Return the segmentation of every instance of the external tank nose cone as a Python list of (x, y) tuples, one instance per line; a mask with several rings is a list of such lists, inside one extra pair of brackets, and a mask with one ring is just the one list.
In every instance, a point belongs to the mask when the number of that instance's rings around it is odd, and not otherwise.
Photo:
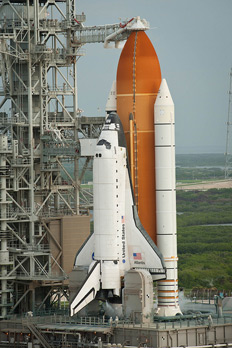
[[(133, 93), (133, 90), (136, 89), (136, 93), (150, 93), (152, 92), (157, 93), (160, 86), (161, 80), (161, 73), (159, 61), (157, 55), (153, 46), (150, 40), (145, 32), (133, 32), (128, 39), (122, 51), (119, 61), (117, 72), (117, 94), (119, 95), (125, 93)], [(136, 80), (136, 86), (134, 83)], [(119, 115), (121, 117), (120, 112)]]

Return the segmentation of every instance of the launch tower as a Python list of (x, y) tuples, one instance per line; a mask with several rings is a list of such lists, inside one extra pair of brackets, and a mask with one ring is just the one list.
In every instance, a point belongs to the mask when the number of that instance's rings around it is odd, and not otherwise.
[[(78, 161), (81, 154), (79, 137), (97, 137), (103, 120), (81, 116), (77, 100), (77, 77), (76, 62), (83, 54), (82, 44), (93, 42), (105, 42), (106, 47), (110, 41), (117, 42), (128, 37), (128, 26), (133, 25), (134, 19), (130, 23), (88, 27), (84, 27), (85, 14), (75, 15), (75, 0), (5, 0), (0, 2), (0, 70), (2, 81), (2, 88), (0, 92), (0, 263), (0, 318), (4, 318), (14, 313), (48, 308), (54, 299), (66, 294), (64, 285), (67, 275), (64, 257), (64, 249), (65, 237), (62, 232), (66, 223), (75, 227), (77, 223), (67, 217), (84, 218), (79, 223), (86, 223), (83, 211), (91, 206), (91, 195), (87, 196), (80, 189), (81, 179), (91, 157), (86, 157), (83, 172), (79, 172)], [(67, 169), (71, 160), (75, 164)]]

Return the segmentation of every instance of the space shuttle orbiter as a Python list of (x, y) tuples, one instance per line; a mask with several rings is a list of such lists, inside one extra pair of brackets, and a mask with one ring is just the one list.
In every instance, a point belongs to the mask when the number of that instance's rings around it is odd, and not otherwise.
[(94, 232), (86, 241), (77, 254), (74, 265), (88, 267), (88, 275), (78, 292), (70, 304), (70, 311), (72, 316), (78, 312), (95, 298), (99, 292), (103, 293), (107, 301), (116, 298), (120, 300), (124, 277), (127, 272), (131, 270), (148, 272), (154, 280), (166, 279), (166, 271), (162, 255), (143, 227), (138, 216), (137, 210), (135, 205), (131, 181), (125, 137), (122, 125), (118, 115), (115, 113), (111, 113), (106, 120), (97, 143), (93, 166), (94, 208)]

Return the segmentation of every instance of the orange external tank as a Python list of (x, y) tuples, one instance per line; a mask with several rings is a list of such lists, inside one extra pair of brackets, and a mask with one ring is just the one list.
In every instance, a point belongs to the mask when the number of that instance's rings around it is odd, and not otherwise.
[(136, 204), (141, 222), (147, 232), (156, 244), (156, 224), (155, 183), (155, 162), (154, 139), (154, 105), (161, 82), (161, 71), (157, 55), (151, 42), (144, 31), (138, 31), (132, 33), (129, 37), (123, 49), (119, 60), (117, 74), (117, 112), (123, 125), (126, 138), (130, 162), (132, 180)]

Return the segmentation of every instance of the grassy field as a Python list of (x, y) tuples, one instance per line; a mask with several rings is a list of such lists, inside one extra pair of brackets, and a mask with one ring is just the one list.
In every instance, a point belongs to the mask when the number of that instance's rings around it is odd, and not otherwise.
[[(177, 212), (182, 213), (177, 217), (178, 239), (179, 273), (179, 282), (180, 286), (188, 289), (196, 286), (203, 287), (216, 287), (220, 289), (232, 290), (232, 199), (232, 189), (223, 189), (221, 190), (216, 190), (188, 192), (180, 191), (177, 192)], [(226, 226), (223, 224), (231, 224)]]

